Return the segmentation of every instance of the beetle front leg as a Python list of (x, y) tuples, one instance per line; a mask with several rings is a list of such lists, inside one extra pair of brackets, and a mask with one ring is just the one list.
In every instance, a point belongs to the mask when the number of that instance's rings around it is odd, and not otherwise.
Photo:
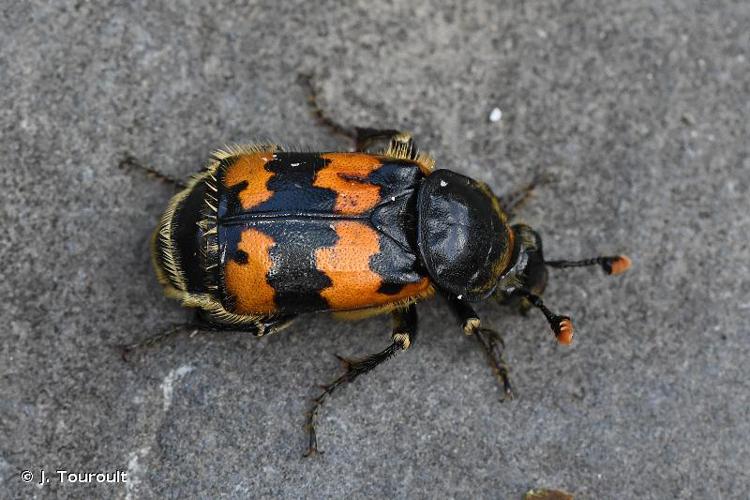
[(362, 358), (353, 359), (335, 355), (341, 362), (345, 371), (331, 383), (321, 386), (323, 390), (313, 401), (312, 409), (307, 413), (306, 424), (309, 439), (308, 450), (303, 456), (307, 457), (321, 452), (318, 448), (315, 420), (319, 409), (330, 395), (339, 387), (351, 383), (358, 377), (370, 371), (400, 351), (404, 351), (410, 347), (415, 339), (417, 327), (417, 316), (415, 304), (411, 304), (404, 309), (394, 310), (392, 314), (394, 321), (392, 337), (392, 344), (382, 351)]
[(481, 321), (471, 305), (467, 301), (451, 295), (447, 297), (449, 304), (461, 323), (464, 333), (477, 339), (485, 354), (488, 362), (494, 374), (503, 388), (504, 394), (504, 399), (513, 399), (513, 392), (509, 377), (509, 368), (503, 357), (505, 345), (503, 338), (497, 331), (481, 326)]
[(517, 190), (500, 197), (500, 202), (501, 206), (506, 213), (509, 219), (513, 219), (520, 208), (528, 201), (536, 187), (549, 182), (549, 176), (543, 173), (535, 176), (528, 184)]

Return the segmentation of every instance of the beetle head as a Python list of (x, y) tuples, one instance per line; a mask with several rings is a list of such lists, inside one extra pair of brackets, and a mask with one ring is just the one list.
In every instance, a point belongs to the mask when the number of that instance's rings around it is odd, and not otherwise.
[(542, 242), (539, 234), (527, 225), (518, 224), (510, 227), (515, 237), (513, 252), (509, 265), (498, 281), (498, 285), (495, 292), (495, 298), (502, 303), (519, 303), (523, 313), (532, 307), (540, 309), (547, 319), (558, 341), (563, 344), (571, 344), (573, 337), (573, 327), (569, 317), (553, 313), (544, 304), (540, 297), (546, 288), (548, 276), (548, 267), (558, 268), (579, 267), (598, 265), (608, 274), (615, 275), (626, 271), (632, 263), (627, 256), (606, 256), (576, 261), (558, 260), (554, 261), (544, 260)]

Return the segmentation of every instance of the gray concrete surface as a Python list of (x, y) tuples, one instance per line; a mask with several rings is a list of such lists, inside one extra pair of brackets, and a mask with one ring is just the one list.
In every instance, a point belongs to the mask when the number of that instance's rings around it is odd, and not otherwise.
[[(0, 498), (468, 497), (517, 499), (530, 487), (562, 488), (582, 498), (746, 498), (750, 483), (750, 368), (749, 192), (750, 4), (740, 1), (655, 1), (433, 2), (394, 0), (373, 7), (370, 2), (162, 2), (3, 2), (0, 14), (0, 148), (2, 219), (0, 301)], [(505, 333), (519, 399), (501, 405), (497, 388), (476, 345), (459, 332), (441, 300), (421, 306), (421, 336), (413, 349), (334, 397), (320, 416), (321, 457), (304, 461), (303, 415), (315, 383), (330, 380), (338, 368), (332, 353), (362, 354), (381, 349), (388, 341), (389, 322), (381, 318), (350, 324), (314, 316), (276, 337), (259, 340), (239, 334), (185, 337), (124, 364), (110, 346), (150, 335), (187, 316), (175, 303), (163, 298), (150, 267), (146, 240), (173, 189), (136, 172), (117, 169), (118, 159), (127, 153), (181, 178), (199, 169), (212, 147), (269, 137), (292, 146), (330, 150), (349, 147), (313, 122), (296, 76), (313, 72), (328, 112), (344, 123), (411, 129), (440, 165), (487, 181), (500, 194), (544, 171), (553, 177), (519, 215), (543, 233), (548, 257), (558, 258), (626, 251), (634, 260), (632, 273), (611, 279), (594, 270), (554, 271), (546, 298), (550, 306), (574, 316), (578, 339), (573, 347), (556, 346), (540, 314), (525, 318), (491, 304), (480, 308), (486, 322)], [(127, 471), (127, 484), (60, 484), (55, 475), (45, 487), (21, 482), (20, 471), (99, 471)], [(504, 112), (499, 123), (487, 119), (495, 106)]]

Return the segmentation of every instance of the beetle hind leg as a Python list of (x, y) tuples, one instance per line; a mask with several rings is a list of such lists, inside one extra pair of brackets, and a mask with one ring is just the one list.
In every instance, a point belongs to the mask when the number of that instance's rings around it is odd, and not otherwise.
[(141, 340), (126, 344), (121, 344), (116, 346), (124, 362), (130, 362), (131, 356), (141, 351), (159, 346), (172, 339), (187, 333), (189, 337), (193, 337), (199, 332), (203, 332), (218, 331), (224, 329), (217, 325), (212, 324), (202, 319), (197, 311), (193, 321), (182, 323), (175, 323), (156, 334)]
[(338, 388), (351, 383), (361, 375), (369, 372), (399, 352), (408, 349), (411, 345), (416, 335), (417, 320), (416, 307), (412, 304), (405, 309), (393, 311), (394, 325), (392, 336), (392, 344), (382, 351), (362, 358), (347, 358), (336, 355), (343, 365), (344, 373), (330, 383), (320, 386), (323, 390), (317, 397), (312, 400), (313, 404), (306, 416), (306, 428), (309, 440), (307, 452), (303, 455), (307, 457), (321, 452), (318, 448), (316, 426), (315, 422), (320, 408), (331, 394)]
[(168, 328), (157, 334), (146, 338), (140, 341), (127, 344), (121, 344), (116, 346), (123, 361), (129, 362), (133, 353), (156, 346), (189, 330), (191, 326), (190, 322), (183, 324), (174, 324)]
[(174, 324), (155, 335), (133, 343), (118, 345), (117, 347), (123, 360), (127, 362), (134, 353), (157, 346), (175, 337), (188, 332), (191, 338), (199, 332), (247, 332), (257, 337), (273, 334), (287, 327), (296, 317), (292, 315), (261, 318), (251, 323), (243, 324), (224, 324), (211, 321), (210, 316), (205, 316), (202, 310), (197, 310), (192, 321), (179, 324)]
[(118, 163), (118, 167), (124, 170), (132, 168), (135, 168), (143, 171), (149, 175), (167, 183), (171, 184), (176, 187), (182, 189), (186, 188), (186, 183), (176, 178), (162, 172), (152, 167), (143, 164), (133, 156), (128, 154), (123, 157)]

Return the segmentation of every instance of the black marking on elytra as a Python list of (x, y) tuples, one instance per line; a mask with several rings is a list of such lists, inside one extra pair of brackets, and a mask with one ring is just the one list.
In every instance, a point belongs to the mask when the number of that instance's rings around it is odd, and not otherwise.
[(279, 224), (263, 224), (257, 228), (273, 238), (276, 244), (270, 250), (272, 265), (268, 275), (268, 283), (276, 290), (275, 303), (280, 312), (298, 312), (319, 311), (329, 309), (327, 301), (320, 295), (320, 291), (332, 285), (332, 280), (324, 273), (316, 268), (315, 252), (321, 248), (334, 246), (339, 238), (327, 220), (312, 220), (308, 221), (285, 221)]
[(337, 193), (332, 189), (317, 187), (313, 185), (318, 172), (326, 167), (331, 161), (321, 157), (319, 153), (290, 153), (277, 153), (272, 160), (266, 163), (265, 169), (275, 175), (267, 182), (267, 188), (274, 193), (271, 198), (253, 208), (251, 212), (285, 212), (312, 213), (317, 212), (332, 213), (337, 199)]
[(389, 283), (384, 281), (378, 289), (377, 292), (382, 294), (391, 295), (395, 295), (399, 293), (406, 285), (406, 283)]
[(390, 159), (386, 159), (381, 166), (370, 173), (363, 181), (380, 187), (380, 196), (383, 201), (391, 200), (394, 197), (398, 197), (417, 189), (424, 176), (416, 163), (408, 160)]
[(406, 250), (416, 249), (416, 227), (417, 223), (416, 214), (417, 192), (424, 176), (415, 163), (404, 160), (389, 160), (382, 167), (370, 174), (368, 181), (381, 186), (381, 201), (373, 210), (371, 216), (372, 225), (381, 232), (387, 235), (396, 241)]
[(203, 183), (199, 183), (192, 190), (181, 202), (175, 211), (172, 223), (172, 229), (173, 239), (176, 243), (178, 255), (188, 291), (192, 293), (201, 293), (205, 292), (204, 272), (201, 260), (201, 249), (202, 234), (198, 226), (206, 188)]
[(243, 181), (228, 188), (224, 186), (224, 180), (227, 169), (233, 165), (237, 160), (239, 156), (231, 156), (220, 161), (217, 169), (218, 187), (222, 194), (219, 199), (217, 214), (220, 219), (228, 214), (232, 214), (242, 210), (238, 194), (247, 187), (247, 181)]
[(370, 257), (369, 264), (370, 269), (381, 277), (383, 281), (378, 291), (385, 294), (394, 295), (401, 291), (405, 285), (419, 282), (422, 277), (417, 271), (417, 257), (415, 252), (405, 249), (392, 239), (384, 234), (378, 233), (380, 249), (378, 253)]
[(232, 259), (237, 263), (242, 265), (247, 264), (248, 260), (248, 254), (244, 251), (238, 248), (232, 257)]
[(225, 189), (224, 194), (219, 199), (218, 216), (221, 218), (231, 216), (231, 214), (236, 214), (243, 211), (239, 194), (246, 189), (248, 185), (248, 181), (243, 181)]
[(371, 218), (372, 224), (379, 234), (380, 252), (371, 257), (369, 265), (371, 270), (383, 277), (383, 282), (378, 291), (385, 294), (394, 295), (400, 292), (406, 284), (417, 283), (422, 277), (416, 250), (416, 218), (413, 213), (416, 208), (417, 190), (424, 176), (415, 163), (404, 160), (389, 160), (368, 176), (368, 182), (381, 186), (381, 202), (373, 211)]
[[(222, 276), (219, 281), (220, 285), (219, 290), (222, 304), (227, 311), (234, 311), (237, 299), (227, 291), (223, 278), (223, 269), (227, 262), (231, 261), (235, 261), (239, 262), (243, 257), (237, 255), (243, 251), (237, 248), (243, 231), (249, 227), (245, 226), (226, 226), (218, 225), (219, 259), (219, 267), (222, 268), (220, 275)], [(245, 257), (247, 260), (247, 253)]]
[[(328, 220), (280, 220), (270, 223), (264, 220), (250, 220), (244, 225), (224, 226), (220, 233), (225, 249), (227, 261), (232, 260), (242, 263), (247, 261), (248, 256), (237, 247), (243, 232), (247, 230), (257, 230), (272, 238), (275, 242), (268, 253), (273, 265), (266, 276), (267, 283), (276, 290), (275, 301), (277, 311), (281, 313), (291, 313), (319, 311), (329, 309), (327, 302), (320, 295), (320, 291), (332, 285), (331, 280), (316, 267), (315, 252), (322, 247), (333, 247), (339, 238)], [(232, 310), (236, 299), (222, 286), (222, 302), (228, 310)]]

